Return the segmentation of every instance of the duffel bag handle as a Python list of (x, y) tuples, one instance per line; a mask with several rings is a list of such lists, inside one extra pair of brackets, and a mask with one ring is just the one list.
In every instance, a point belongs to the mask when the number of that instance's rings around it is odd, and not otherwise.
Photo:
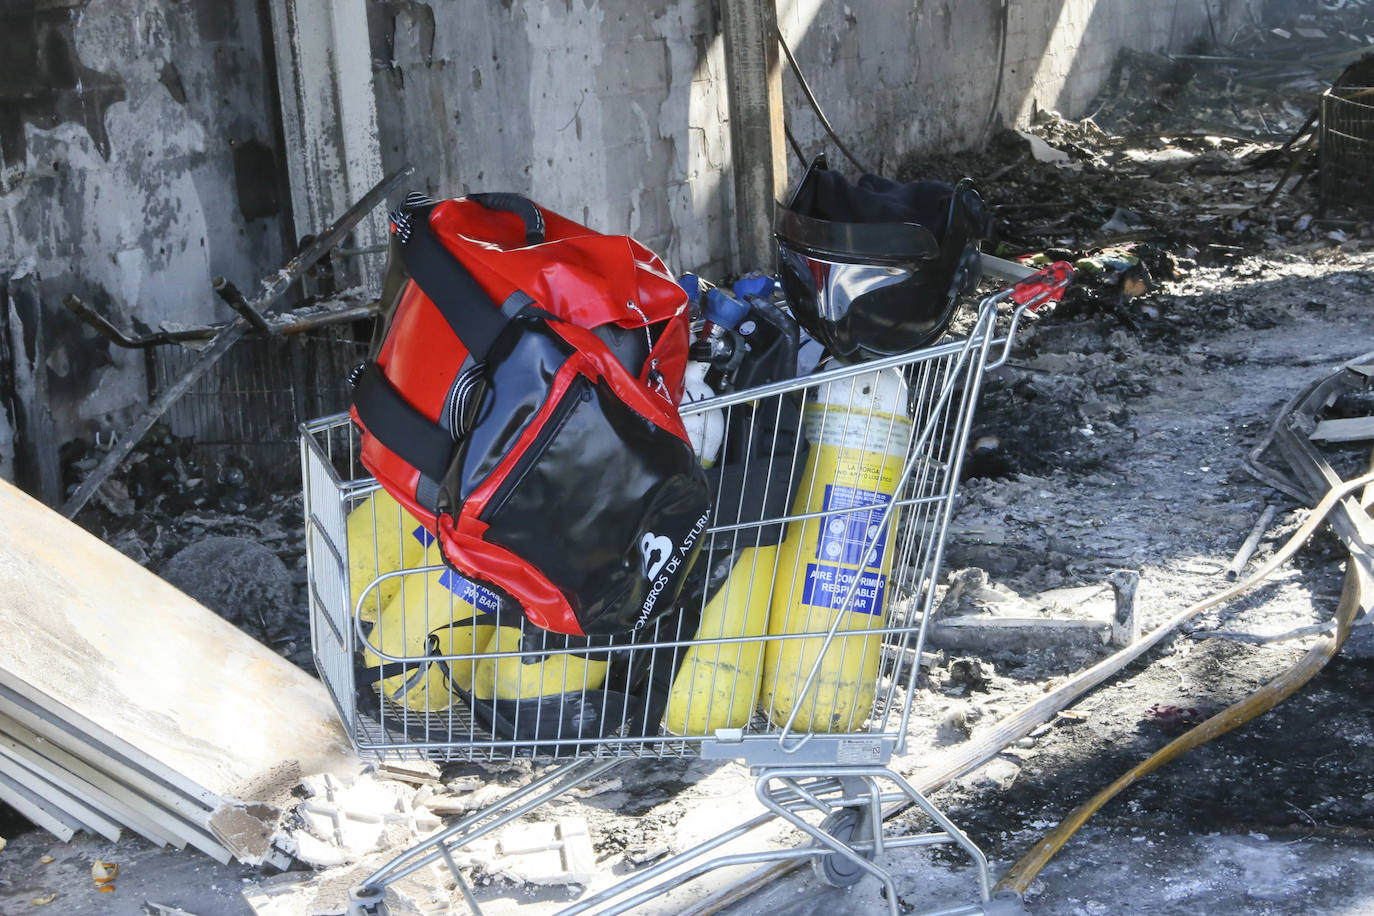
[(526, 197), (514, 193), (503, 192), (499, 193), (471, 193), (467, 197), (488, 209), (512, 213), (520, 217), (525, 225), (525, 245), (534, 245), (543, 244), (545, 240), (545, 224), (542, 213), (536, 205)]

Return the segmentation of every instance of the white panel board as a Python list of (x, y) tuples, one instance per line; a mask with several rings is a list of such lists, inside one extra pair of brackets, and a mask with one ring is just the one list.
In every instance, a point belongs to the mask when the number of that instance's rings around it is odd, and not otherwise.
[(294, 786), (300, 775), (343, 767), (355, 760), (322, 684), (117, 551), (4, 482), (0, 483), (0, 633), (0, 679), (41, 704), (47, 697), (67, 708), (63, 716), (95, 737), (190, 791), (200, 789), (207, 801), (252, 798)]

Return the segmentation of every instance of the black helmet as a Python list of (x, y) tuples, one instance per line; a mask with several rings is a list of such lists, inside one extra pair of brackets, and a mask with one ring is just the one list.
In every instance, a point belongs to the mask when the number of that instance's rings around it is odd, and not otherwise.
[(903, 184), (875, 175), (865, 175), (853, 186), (838, 172), (828, 170), (823, 155), (811, 164), (788, 205), (778, 207), (774, 227), (779, 246), (781, 281), (798, 321), (841, 362), (854, 362), (901, 353), (929, 344), (942, 335), (953, 316), (958, 296), (973, 291), (981, 275), (978, 242), (988, 233), (989, 221), (980, 194), (967, 177), (954, 186), (933, 180)]

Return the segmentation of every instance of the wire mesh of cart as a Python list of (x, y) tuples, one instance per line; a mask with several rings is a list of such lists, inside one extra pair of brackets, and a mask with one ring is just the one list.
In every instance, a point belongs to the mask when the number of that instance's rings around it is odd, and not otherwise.
[[(716, 499), (680, 609), (629, 636), (576, 640), (533, 628), (495, 593), (445, 567), (433, 537), (370, 479), (358, 461), (358, 435), (345, 414), (301, 427), (313, 653), (317, 667), (358, 753), (375, 758), (481, 762), (528, 756), (558, 764), (534, 782), (410, 849), (353, 890), (353, 913), (373, 913), (387, 884), (437, 862), (446, 863), (472, 912), (481, 912), (453, 856), (461, 848), (629, 758), (688, 756), (737, 759), (752, 768), (765, 814), (580, 901), (561, 913), (623, 912), (710, 868), (809, 856), (822, 880), (842, 887), (872, 873), (884, 884), (895, 916), (897, 895), (891, 874), (875, 860), (885, 849), (948, 842), (962, 847), (975, 865), (978, 902), (939, 913), (993, 913), (985, 858), (974, 843), (886, 764), (905, 750), (922, 645), (970, 428), (984, 373), (1004, 362), (1020, 319), (1061, 295), (1072, 271), (1058, 264), (982, 301), (964, 335), (915, 351), (683, 405), (683, 418), (701, 449)], [(797, 827), (810, 841), (801, 847), (705, 857), (776, 815)], [(917, 804), (933, 824), (930, 833), (885, 836), (881, 808), (898, 801)]]

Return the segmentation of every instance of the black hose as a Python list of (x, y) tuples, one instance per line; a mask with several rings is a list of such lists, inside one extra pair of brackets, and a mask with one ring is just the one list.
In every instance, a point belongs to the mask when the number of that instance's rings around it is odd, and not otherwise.
[(784, 130), (786, 138), (792, 150), (798, 159), (803, 169), (807, 168), (808, 164), (800, 145), (788, 126), (784, 122)]
[(996, 68), (996, 81), (988, 115), (979, 139), (979, 147), (984, 146), (997, 114), (1004, 80), (1004, 73), (1008, 41), (1010, 0), (1001, 0), (1001, 14), (998, 62)]

